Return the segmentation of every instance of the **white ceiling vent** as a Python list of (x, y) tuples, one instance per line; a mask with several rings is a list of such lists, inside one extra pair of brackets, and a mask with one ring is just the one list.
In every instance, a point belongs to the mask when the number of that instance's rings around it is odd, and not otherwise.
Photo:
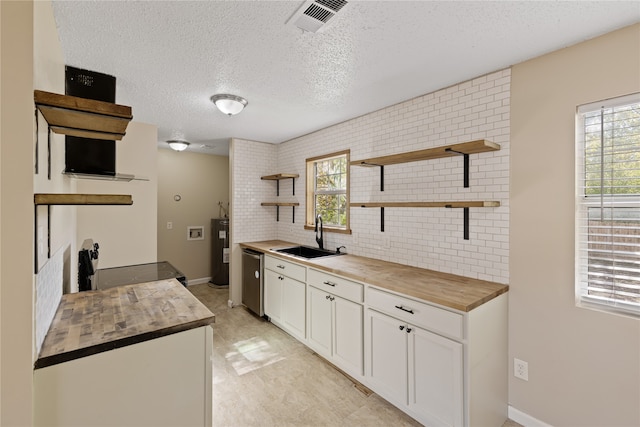
[(291, 24), (305, 31), (316, 33), (323, 31), (326, 25), (348, 2), (345, 0), (317, 0), (313, 1), (306, 1), (294, 14), (286, 23)]

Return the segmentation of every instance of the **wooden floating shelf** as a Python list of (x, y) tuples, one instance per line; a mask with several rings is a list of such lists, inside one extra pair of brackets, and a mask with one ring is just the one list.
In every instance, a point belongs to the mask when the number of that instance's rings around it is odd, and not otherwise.
[(299, 177), (299, 174), (292, 174), (280, 173), (282, 174), (278, 174), (263, 176), (260, 178), (263, 180), (275, 180), (290, 179), (294, 179)]
[[(133, 205), (132, 195), (100, 194), (75, 194), (53, 193), (38, 193), (34, 195), (34, 222), (35, 230), (38, 230), (38, 206), (47, 206), (47, 258), (51, 258), (51, 232), (49, 227), (51, 223), (51, 205)], [(34, 260), (34, 274), (38, 274), (38, 268), (39, 264), (38, 257), (38, 252), (36, 250)], [(38, 238), (36, 233), (34, 244), (36, 248), (38, 244)]]
[(299, 206), (299, 203), (297, 202), (263, 202), (262, 201), (261, 206)]
[(407, 208), (462, 208), (464, 213), (463, 220), (463, 236), (464, 240), (469, 240), (469, 208), (484, 207), (500, 207), (500, 201), (439, 201), (437, 202), (365, 202), (361, 203), (355, 202), (351, 202), (349, 207), (376, 208), (380, 208), (380, 218), (381, 232), (384, 232), (385, 226), (385, 208)]
[(279, 196), (280, 180), (287, 179), (292, 179), (292, 194), (295, 195), (295, 179), (299, 177), (299, 174), (278, 173), (280, 174), (269, 175), (260, 177), (263, 180), (275, 180), (277, 187), (276, 195)]
[(424, 208), (459, 208), (482, 207), (500, 207), (500, 201), (456, 201), (454, 202), (364, 202), (366, 203), (351, 202), (350, 207), (374, 208), (395, 207)]
[(34, 204), (37, 205), (133, 205), (132, 195), (99, 194), (44, 194), (34, 194)]
[(54, 133), (87, 138), (110, 140), (121, 140), (125, 134), (128, 123), (133, 119), (131, 107), (100, 101), (65, 95), (61, 95), (44, 91), (34, 90), (34, 99), (36, 106), (42, 114)]
[(390, 155), (359, 160), (351, 161), (349, 165), (356, 166), (380, 166), (435, 159), (456, 156), (463, 154), (467, 155), (500, 150), (500, 145), (487, 140), (482, 139), (468, 142), (437, 147), (421, 150)]

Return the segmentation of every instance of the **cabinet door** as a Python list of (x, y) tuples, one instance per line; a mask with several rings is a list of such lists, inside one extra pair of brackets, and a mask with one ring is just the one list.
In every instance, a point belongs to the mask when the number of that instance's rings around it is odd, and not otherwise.
[(292, 279), (288, 277), (284, 276), (283, 284), (282, 315), (282, 321), (285, 328), (292, 334), (302, 339), (306, 339), (306, 284)]
[(308, 286), (309, 298), (309, 345), (315, 349), (320, 354), (328, 358), (332, 357), (332, 304), (329, 298), (330, 294), (312, 286)]
[(334, 326), (333, 355), (336, 360), (336, 364), (348, 371), (358, 375), (363, 375), (363, 306), (339, 297), (334, 297)]
[(409, 406), (416, 412), (424, 416), (422, 420), (434, 425), (463, 426), (463, 355), (462, 344), (421, 329), (410, 326), (412, 329), (408, 335), (409, 343)]
[(368, 369), (369, 378), (376, 392), (390, 401), (405, 405), (408, 403), (407, 342), (406, 324), (391, 317), (372, 310), (368, 310), (367, 320), (370, 328), (370, 351), (371, 360)]
[(277, 322), (281, 321), (282, 313), (282, 298), (283, 276), (276, 273), (270, 270), (264, 270), (264, 310), (266, 315)]

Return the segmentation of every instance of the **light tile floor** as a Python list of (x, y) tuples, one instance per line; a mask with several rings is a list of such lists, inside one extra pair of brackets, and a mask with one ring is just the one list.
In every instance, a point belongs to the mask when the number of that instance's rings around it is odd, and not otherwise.
[[(205, 284), (189, 286), (190, 291), (217, 316), (214, 328), (214, 379), (214, 427), (290, 426), (421, 426), (417, 422), (375, 394), (367, 396), (354, 387), (353, 383), (306, 347), (275, 326), (253, 315), (243, 308), (228, 309), (228, 289), (213, 288)], [(514, 422), (508, 422), (504, 427), (518, 427)]]

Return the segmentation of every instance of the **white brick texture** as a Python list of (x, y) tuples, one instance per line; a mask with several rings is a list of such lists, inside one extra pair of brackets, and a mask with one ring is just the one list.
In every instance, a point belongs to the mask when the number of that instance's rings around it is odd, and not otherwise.
[[(385, 232), (380, 231), (380, 209), (352, 207), (350, 211), (352, 235), (325, 233), (325, 247), (332, 248), (345, 244), (349, 253), (501, 283), (509, 282), (509, 164), (510, 68), (483, 76), (349, 120), (275, 146), (236, 140), (234, 152), (234, 242), (277, 238), (305, 244), (315, 244), (312, 232), (303, 229), (305, 196), (305, 159), (347, 149), (351, 149), (351, 160), (380, 156), (481, 139), (486, 139), (501, 145), (501, 151), (470, 155), (470, 188), (463, 188), (463, 158), (457, 157), (385, 166), (385, 191), (379, 191), (379, 169), (354, 166), (350, 168), (350, 198), (352, 202), (391, 201), (437, 201), (488, 200), (501, 202), (500, 208), (470, 208), (470, 240), (463, 240), (463, 209), (429, 208), (385, 208)], [(280, 208), (280, 222), (275, 222), (275, 208), (262, 208), (260, 201), (275, 200), (275, 182), (261, 182), (260, 176), (275, 173), (297, 173), (301, 176), (296, 182), (296, 196), (291, 195), (291, 180), (281, 181), (279, 201), (299, 201), (293, 225), (291, 208)]]

